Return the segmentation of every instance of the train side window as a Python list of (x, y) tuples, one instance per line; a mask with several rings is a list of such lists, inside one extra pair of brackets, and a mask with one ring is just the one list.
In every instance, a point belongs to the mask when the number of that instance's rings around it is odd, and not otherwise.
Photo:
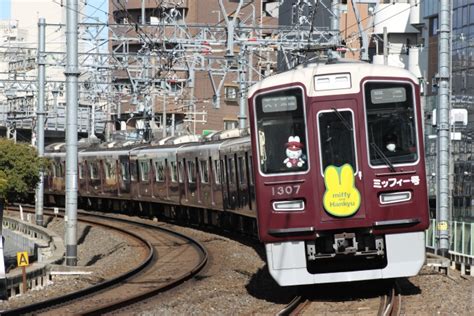
[(62, 162), (59, 162), (54, 164), (54, 175), (55, 177), (59, 177), (60, 178), (64, 176), (63, 173), (63, 166)]
[(92, 162), (89, 164), (90, 170), (90, 179), (93, 180), (98, 180), (99, 178), (99, 169), (98, 162)]
[(238, 163), (238, 174), (239, 184), (245, 184), (246, 182), (246, 177), (245, 172), (246, 172), (245, 168), (244, 157), (239, 156), (237, 159)]
[(55, 178), (60, 177), (59, 169), (59, 165), (58, 163), (54, 163), (52, 168), (53, 170), (53, 175)]
[(130, 177), (129, 170), (129, 165), (127, 161), (121, 161), (120, 166), (121, 164), (121, 170), (122, 180), (125, 181), (129, 181)]
[(130, 177), (131, 181), (137, 181), (137, 161), (135, 160), (131, 160), (130, 163)]
[(231, 157), (226, 161), (228, 162), (227, 167), (229, 180), (228, 178), (229, 185), (230, 183), (231, 185), (235, 183), (235, 166), (234, 159), (235, 158)]
[(116, 179), (116, 171), (114, 162), (107, 161), (106, 160), (104, 164), (105, 172), (105, 176), (107, 180), (111, 180)]
[(78, 175), (79, 179), (82, 179), (80, 180), (84, 179), (84, 168), (83, 163), (80, 163), (78, 167), (79, 171), (78, 169)]
[[(259, 160), (259, 167), (262, 173), (268, 174), (303, 172), (307, 171), (309, 162), (307, 149), (304, 98), (303, 90), (298, 87), (258, 95), (255, 99), (255, 106)], [(287, 151), (292, 145), (294, 150), (298, 149), (301, 150), (299, 163), (292, 163), (287, 161)]]
[(199, 169), (200, 173), (200, 178), (202, 183), (209, 183), (209, 165), (207, 160), (200, 160), (200, 165)]
[(179, 183), (184, 183), (184, 165), (182, 161), (179, 161), (178, 164), (178, 177)]
[(250, 183), (252, 186), (254, 183), (254, 179), (253, 164), (252, 155), (249, 155), (248, 158), (249, 177)]
[(175, 183), (176, 181), (177, 183), (177, 176), (178, 174), (176, 161), (170, 161), (170, 168), (171, 168), (170, 172), (171, 178), (171, 182)]
[[(355, 144), (355, 131), (352, 111), (340, 109), (342, 110), (329, 110), (318, 112), (319, 141), (321, 149), (320, 151), (322, 166), (322, 174), (329, 165), (339, 166), (339, 167), (345, 164), (350, 164), (355, 172), (358, 170), (357, 168)], [(340, 142), (343, 138), (344, 142)]]
[(159, 160), (154, 162), (155, 166), (155, 177), (157, 182), (163, 182), (165, 179), (164, 166), (164, 162), (163, 160)]
[(141, 161), (139, 162), (140, 176), (140, 181), (141, 181), (145, 182), (149, 180), (150, 165), (149, 161), (145, 160), (147, 161)]
[(188, 181), (190, 183), (195, 183), (196, 181), (196, 165), (194, 161), (190, 160), (187, 161)]
[(214, 174), (215, 184), (221, 184), (221, 164), (220, 160), (214, 160)]
[(387, 159), (393, 164), (412, 163), (418, 161), (418, 151), (416, 122), (415, 103), (412, 85), (407, 83), (379, 82), (367, 82), (364, 87), (365, 91), (365, 105), (366, 115), (368, 144), (370, 160), (370, 165), (374, 166), (387, 165)]

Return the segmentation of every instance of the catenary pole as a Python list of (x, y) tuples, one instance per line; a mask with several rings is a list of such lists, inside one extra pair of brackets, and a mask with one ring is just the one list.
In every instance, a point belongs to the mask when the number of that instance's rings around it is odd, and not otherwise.
[(340, 30), (339, 11), (339, 1), (341, 0), (332, 0), (331, 6), (331, 10), (332, 14), (330, 19), (331, 23), (331, 30), (337, 32), (341, 31)]
[(67, 111), (66, 116), (66, 217), (65, 221), (66, 229), (66, 266), (77, 266), (77, 175), (78, 153), (77, 135), (78, 85), (78, 78), (79, 74), (78, 67), (78, 0), (67, 0), (67, 27), (66, 31), (67, 53), (67, 63), (65, 72), (66, 80)]
[[(44, 157), (44, 139), (45, 135), (44, 126), (45, 80), (45, 18), (40, 18), (38, 22), (38, 94), (37, 117), (36, 128), (37, 126), (37, 149), (39, 157)], [(39, 174), (39, 181), (36, 190), (35, 212), (36, 216), (36, 224), (40, 226), (44, 226), (43, 217), (44, 183), (44, 171), (41, 167)]]
[(451, 59), (450, 44), (451, 23), (450, 14), (450, 0), (440, 0), (439, 25), (439, 67), (438, 69), (439, 79), (437, 121), (437, 193), (436, 199), (437, 229), (439, 239), (438, 248), (440, 254), (444, 256), (448, 254), (449, 246), (449, 226), (448, 222), (449, 210), (449, 167), (450, 163), (449, 158), (450, 136), (449, 122), (450, 82), (450, 57)]

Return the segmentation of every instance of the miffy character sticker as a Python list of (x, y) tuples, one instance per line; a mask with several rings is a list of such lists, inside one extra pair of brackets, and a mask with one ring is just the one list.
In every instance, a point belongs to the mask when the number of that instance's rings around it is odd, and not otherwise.
[(346, 217), (354, 215), (359, 209), (361, 200), (360, 193), (355, 186), (355, 180), (353, 168), (350, 164), (344, 164), (343, 166), (339, 167), (331, 165), (326, 168), (324, 174), (324, 178), (326, 189), (323, 199), (323, 204), (326, 211), (330, 214), (337, 217)]
[(286, 143), (286, 153), (287, 157), (283, 162), (286, 166), (288, 168), (298, 167), (302, 167), (303, 166), (305, 162), (302, 158), (302, 151), (303, 145), (300, 141), (300, 140), (299, 136), (290, 136), (288, 140), (288, 143)]

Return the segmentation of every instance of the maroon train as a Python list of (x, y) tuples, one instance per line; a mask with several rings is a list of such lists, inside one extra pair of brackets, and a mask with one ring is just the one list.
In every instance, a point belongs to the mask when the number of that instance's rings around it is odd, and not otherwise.
[[(254, 231), (256, 217), (259, 238), (265, 244), (269, 271), (281, 286), (413, 276), (418, 273), (425, 260), (424, 230), (428, 227), (428, 205), (423, 147), (422, 116), (417, 79), (403, 69), (359, 63), (309, 64), (268, 78), (251, 88), (249, 96), (250, 137), (242, 131), (226, 132), (203, 139), (169, 138), (158, 143), (129, 146), (107, 144), (79, 151), (79, 205), (119, 211), (132, 207), (150, 214), (184, 219), (202, 225), (210, 224), (250, 232)], [(46, 202), (64, 203), (64, 168), (65, 154), (62, 147), (51, 145), (47, 154), (54, 162), (45, 179)]]

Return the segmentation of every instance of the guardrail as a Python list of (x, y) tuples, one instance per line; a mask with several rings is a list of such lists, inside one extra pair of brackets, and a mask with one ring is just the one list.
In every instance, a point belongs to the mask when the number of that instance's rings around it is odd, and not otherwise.
[[(450, 221), (449, 224), (451, 234), (450, 239), (450, 247), (449, 252), (452, 266), (459, 265), (462, 274), (466, 275), (466, 268), (469, 267), (470, 276), (474, 276), (474, 223), (461, 222), (455, 221)], [(434, 251), (436, 247), (436, 232), (435, 230), (436, 220), (432, 218), (430, 225), (431, 224), (425, 235), (426, 247)]]
[[(63, 261), (65, 250), (63, 240), (55, 233), (40, 226), (15, 218), (3, 216), (3, 234), (8, 230), (22, 244), (27, 245), (25, 251), (37, 258), (37, 261), (31, 264), (26, 268), (27, 280), (27, 289), (31, 289), (41, 286), (45, 286), (51, 278), (49, 269), (49, 265), (53, 264), (57, 264)], [(6, 282), (7, 296), (10, 297), (19, 294), (23, 294), (22, 281), (22, 273), (21, 269), (15, 269), (6, 274)]]

